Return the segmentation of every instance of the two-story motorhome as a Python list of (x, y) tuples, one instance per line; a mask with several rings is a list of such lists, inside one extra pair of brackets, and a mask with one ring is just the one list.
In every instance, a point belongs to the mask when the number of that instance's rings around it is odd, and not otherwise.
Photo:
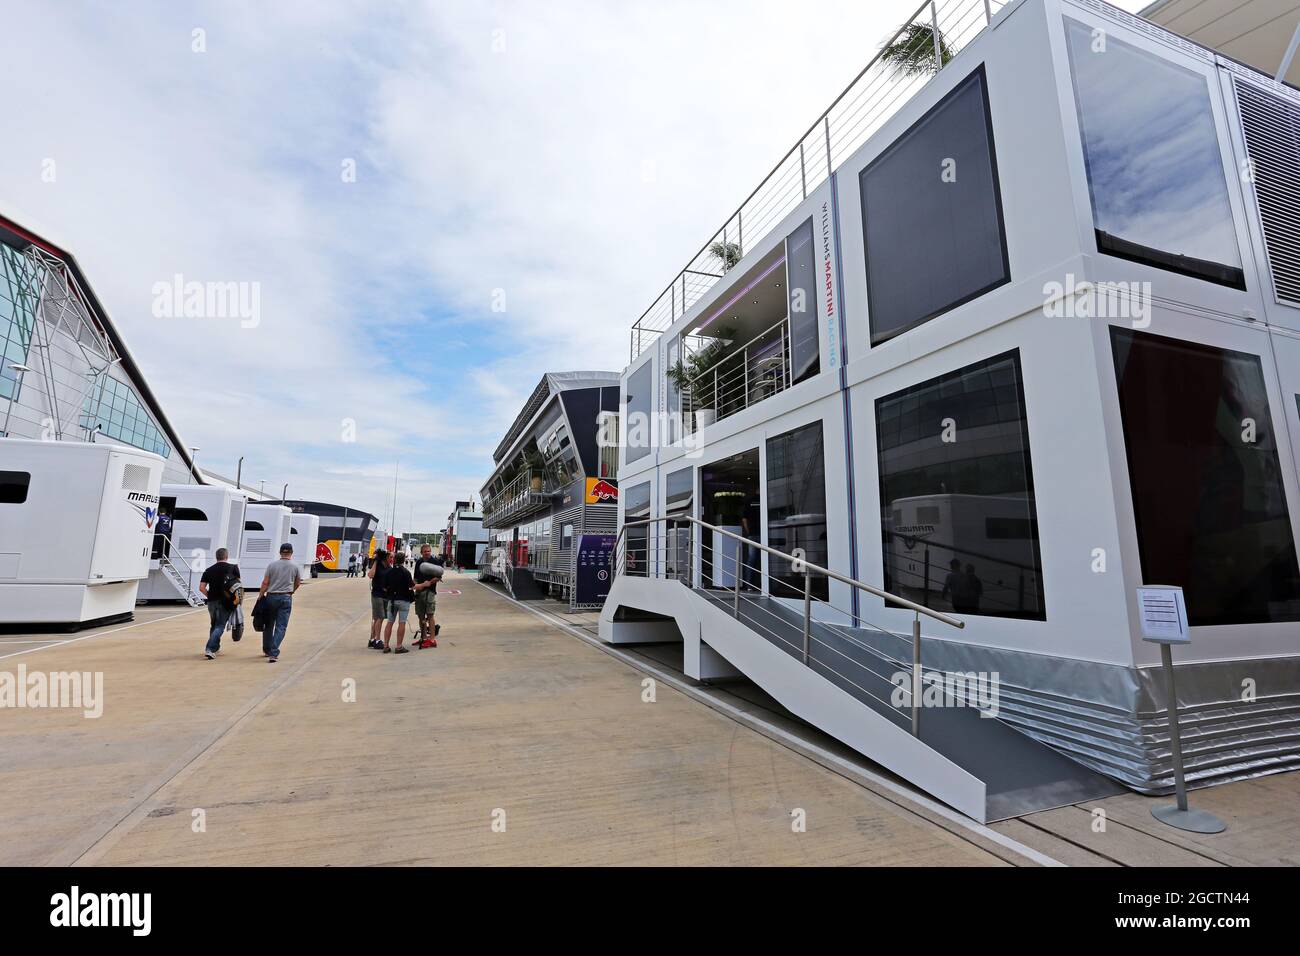
[(483, 523), (490, 541), (484, 573), (505, 583), (519, 599), (551, 596), (572, 608), (600, 606), (609, 584), (608, 572), (597, 582), (586, 573), (607, 560), (617, 523), (617, 412), (620, 395), (618, 372), (576, 371), (546, 373), (534, 388), (494, 452), (494, 470), (482, 487)]
[[(1167, 791), (1172, 778), (1169, 722), (1158, 648), (1142, 639), (1137, 592), (1144, 584), (1182, 587), (1191, 643), (1174, 649), (1187, 778), (1195, 786), (1290, 769), (1300, 762), (1300, 484), (1300, 92), (1100, 0), (961, 1), (923, 5), (635, 324), (623, 384), (619, 572), (601, 618), (605, 641), (681, 640), (685, 674), (698, 680), (744, 674), (797, 714), (969, 815), (985, 820), (1098, 795), (1119, 784), (1147, 793)], [(975, 717), (952, 701), (963, 682), (996, 697), (996, 718)]]

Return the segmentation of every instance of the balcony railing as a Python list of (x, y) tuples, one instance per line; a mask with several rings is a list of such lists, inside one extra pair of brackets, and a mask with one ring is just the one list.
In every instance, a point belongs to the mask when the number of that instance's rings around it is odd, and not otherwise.
[(727, 355), (707, 372), (693, 380), (682, 397), (682, 429), (685, 434), (693, 433), (697, 428), (733, 415), (788, 388), (791, 384), (791, 370), (788, 319), (783, 319)]
[(549, 502), (553, 490), (541, 472), (526, 469), (513, 479), (498, 493), (483, 500), (483, 521), (485, 527), (501, 527), (500, 522), (509, 521), (543, 509)]
[[(632, 327), (630, 351), (632, 361), (664, 331), (689, 310), (756, 243), (762, 239), (915, 94), (949, 61), (991, 22), (1007, 0), (926, 0), (780, 161), (721, 228), (686, 265)], [(886, 50), (898, 50), (900, 44), (908, 51), (907, 66), (900, 66), (896, 58), (885, 57)], [(924, 48), (927, 43), (934, 49), (932, 59)]]

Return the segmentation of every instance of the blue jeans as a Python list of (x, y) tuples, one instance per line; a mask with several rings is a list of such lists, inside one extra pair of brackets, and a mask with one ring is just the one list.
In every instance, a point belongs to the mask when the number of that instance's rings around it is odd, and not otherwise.
[(268, 605), (268, 620), (263, 632), (263, 652), (273, 658), (278, 658), (280, 647), (285, 635), (292, 608), (292, 594), (268, 594), (266, 597)]
[(206, 604), (209, 613), (210, 625), (210, 631), (205, 650), (207, 654), (215, 654), (220, 650), (221, 637), (227, 625), (232, 610), (216, 597), (210, 598)]

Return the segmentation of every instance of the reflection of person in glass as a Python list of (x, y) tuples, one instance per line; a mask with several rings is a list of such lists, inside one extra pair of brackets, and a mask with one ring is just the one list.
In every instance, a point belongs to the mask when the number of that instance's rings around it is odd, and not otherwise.
[(957, 586), (957, 582), (961, 575), (961, 563), (955, 556), (949, 563), (950, 571), (945, 578), (943, 588), (941, 594), (941, 598), (955, 601), (953, 596)]
[[(967, 563), (962, 571), (955, 571), (950, 576), (953, 580), (951, 591), (951, 599), (953, 611), (960, 613), (978, 613), (982, 591), (982, 583), (977, 575), (973, 564)], [(954, 559), (953, 564), (960, 567), (960, 563)]]

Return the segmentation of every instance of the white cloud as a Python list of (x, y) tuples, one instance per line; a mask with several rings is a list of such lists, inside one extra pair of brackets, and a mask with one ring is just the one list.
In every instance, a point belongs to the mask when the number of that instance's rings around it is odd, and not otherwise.
[[(0, 152), (0, 209), (21, 219), (24, 209), (76, 254), (184, 438), (202, 448), (199, 463), (225, 473), (245, 454), (245, 473), (291, 492), (379, 512), (391, 491), (392, 462), (403, 459), (399, 525), (414, 502), (416, 525), (433, 527), (491, 471), (490, 451), (545, 370), (622, 368), (631, 323), (913, 8), (908, 2), (596, 2), (374, 4), (248, 2), (192, 5), (16, 6), (6, 12), (0, 52), (13, 82), (6, 100), (7, 145)], [(218, 320), (160, 320), (150, 316), (151, 287), (179, 273), (192, 280), (260, 282), (263, 320), (255, 330)], [(357, 422), (356, 444), (339, 441), (344, 417)], [(57, 182), (40, 181), (44, 158), (57, 161)], [(207, 53), (191, 51), (193, 29), (205, 29)], [(341, 162), (356, 160), (357, 182), (341, 181)], [(491, 311), (497, 289), (505, 291), (506, 312)]]

